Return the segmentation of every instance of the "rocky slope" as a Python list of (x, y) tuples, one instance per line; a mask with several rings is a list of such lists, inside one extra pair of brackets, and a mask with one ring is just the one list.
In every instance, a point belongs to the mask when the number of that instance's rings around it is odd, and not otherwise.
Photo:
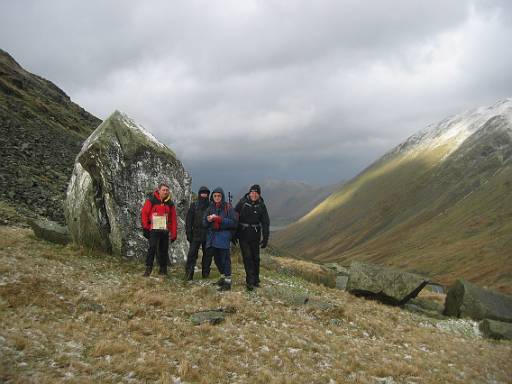
[[(435, 319), (352, 296), (345, 292), (309, 283), (299, 278), (278, 274), (262, 268), (262, 288), (249, 293), (244, 290), (243, 267), (234, 256), (234, 291), (217, 293), (214, 278), (186, 283), (181, 278), (183, 270), (172, 269), (169, 277), (142, 278), (142, 266), (105, 255), (48, 243), (35, 239), (28, 229), (0, 227), (0, 382), (53, 383), (57, 382), (104, 383), (467, 383), (508, 383), (512, 374), (512, 343), (482, 339), (473, 321), (460, 319)], [(219, 324), (194, 325), (199, 313), (215, 309), (222, 314)]]
[[(70, 100), (66, 94), (51, 82), (26, 71), (6, 52), (0, 49), (0, 199), (1, 205), (15, 208), (21, 215), (30, 217), (43, 216), (62, 223), (64, 219), (62, 204), (73, 167), (75, 157), (79, 152), (83, 142), (101, 121)], [(2, 215), (2, 221), (6, 221), (6, 215)]]
[(512, 99), (506, 99), (492, 106), (475, 109), (447, 119), (414, 135), (381, 158), (329, 197), (296, 223), (275, 235), (274, 244), (296, 256), (321, 261), (338, 261), (344, 263), (356, 259), (391, 265), (405, 269), (427, 273), (445, 283), (451, 283), (457, 276), (507, 292), (512, 292), (512, 160)]

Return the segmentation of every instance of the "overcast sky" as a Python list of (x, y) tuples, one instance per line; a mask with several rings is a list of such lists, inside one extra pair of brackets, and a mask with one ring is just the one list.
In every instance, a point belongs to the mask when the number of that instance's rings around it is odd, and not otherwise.
[(286, 0), (178, 1), (163, 0), (143, 1), (24, 1), (0, 0), (0, 47), (8, 52), (25, 68), (52, 81), (88, 111), (103, 119), (116, 109), (123, 111), (140, 123), (176, 152), (192, 175), (194, 190), (203, 183), (211, 187), (220, 185), (235, 192), (242, 186), (268, 178), (298, 180), (319, 184), (335, 183), (353, 176), (386, 152), (426, 125), (473, 107), (492, 104), (499, 99), (512, 96), (512, 2), (447, 0), (303, 1)]

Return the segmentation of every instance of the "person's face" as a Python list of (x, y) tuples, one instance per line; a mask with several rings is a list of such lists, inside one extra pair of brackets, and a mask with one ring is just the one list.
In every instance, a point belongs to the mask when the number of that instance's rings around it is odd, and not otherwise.
[(208, 194), (206, 193), (202, 193), (199, 195), (201, 199), (206, 199), (208, 196)]
[(163, 199), (169, 196), (170, 191), (168, 187), (164, 186), (162, 186), (159, 190), (159, 194), (162, 199)]
[(260, 195), (259, 196), (258, 192), (254, 191), (250, 191), (249, 196), (251, 200), (252, 201), (256, 201), (258, 200)]
[(222, 199), (222, 194), (217, 192), (218, 193), (213, 193), (213, 201), (216, 203), (220, 203)]

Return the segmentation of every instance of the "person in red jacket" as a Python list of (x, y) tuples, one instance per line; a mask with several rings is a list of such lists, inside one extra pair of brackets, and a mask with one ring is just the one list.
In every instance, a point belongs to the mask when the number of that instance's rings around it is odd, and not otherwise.
[(149, 241), (149, 246), (146, 261), (146, 269), (143, 276), (149, 276), (152, 271), (155, 254), (158, 246), (159, 250), (158, 255), (160, 268), (158, 274), (167, 275), (169, 239), (173, 243), (177, 237), (177, 229), (176, 210), (173, 202), (170, 197), (170, 193), (169, 186), (164, 183), (160, 183), (157, 191), (149, 195), (142, 209), (141, 218), (144, 235)]

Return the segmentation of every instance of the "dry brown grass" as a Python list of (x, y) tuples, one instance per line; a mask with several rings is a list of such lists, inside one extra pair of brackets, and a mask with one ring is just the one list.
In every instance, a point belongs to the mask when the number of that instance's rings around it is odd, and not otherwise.
[(323, 285), (331, 288), (336, 286), (336, 274), (327, 268), (319, 264), (286, 257), (273, 257), (272, 262), (271, 269), (287, 275), (299, 277), (310, 282)]
[[(28, 230), (0, 227), (0, 363), (0, 383), (53, 383), (58, 382), (89, 383), (173, 383), (177, 382), (200, 383), (376, 383), (377, 378), (392, 377), (395, 382), (435, 383), (508, 382), (512, 374), (512, 346), (510, 342), (489, 341), (476, 336), (467, 321), (439, 321), (355, 297), (343, 292), (310, 283), (300, 278), (263, 270), (263, 287), (255, 292), (245, 293), (243, 269), (234, 263), (234, 288), (232, 292), (219, 294), (214, 287), (214, 280), (186, 283), (181, 280), (182, 271), (173, 269), (169, 278), (142, 278), (142, 266), (68, 247), (56, 246), (35, 239)], [(190, 315), (198, 310), (226, 308), (226, 320), (219, 325), (192, 326)], [(435, 294), (424, 293), (427, 298), (439, 300)], [(299, 303), (303, 296), (309, 297), (307, 305)], [(309, 268), (305, 263), (297, 268)]]

